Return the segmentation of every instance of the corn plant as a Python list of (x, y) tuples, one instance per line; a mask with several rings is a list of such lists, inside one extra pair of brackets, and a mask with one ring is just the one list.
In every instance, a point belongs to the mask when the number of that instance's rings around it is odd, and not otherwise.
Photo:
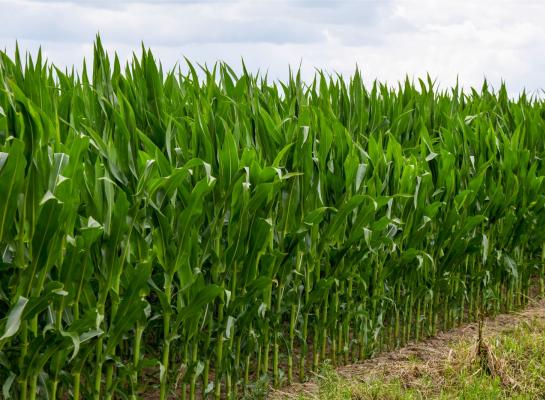
[(284, 82), (272, 82), (241, 67), (240, 74), (222, 62), (208, 68), (191, 64), (165, 72), (147, 48), (123, 67), (116, 56), (110, 58), (97, 37), (92, 62), (77, 70), (59, 70), (40, 55), (0, 54), (0, 378), (3, 398), (132, 398), (150, 394), (160, 398), (238, 398), (262, 383), (276, 386), (304, 379), (326, 359), (337, 365), (353, 362), (479, 317), (524, 306), (532, 294), (545, 292), (545, 164), (545, 103), (539, 98), (508, 96), (506, 87), (439, 90), (431, 79), (400, 82), (395, 88), (376, 82), (366, 87), (359, 71), (349, 78), (317, 72), (313, 82), (304, 82), (297, 70)]

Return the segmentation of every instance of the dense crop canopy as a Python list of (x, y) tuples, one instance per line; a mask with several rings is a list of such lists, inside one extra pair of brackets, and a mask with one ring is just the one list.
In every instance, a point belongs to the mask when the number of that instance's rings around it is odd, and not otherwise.
[(431, 81), (403, 82), (396, 89), (376, 83), (366, 88), (358, 72), (348, 80), (319, 73), (313, 82), (305, 84), (297, 73), (277, 84), (219, 63), (212, 69), (164, 72), (147, 49), (123, 69), (116, 57), (112, 63), (97, 39), (92, 69), (83, 68), (80, 74), (60, 71), (41, 60), (0, 54), (0, 374), (4, 398), (137, 398), (157, 384), (162, 400), (174, 392), (184, 397), (238, 397), (256, 382), (269, 380), (274, 385), (300, 378), (327, 358), (336, 364), (359, 359), (491, 312), (523, 306), (534, 281), (543, 290), (545, 203), (545, 103), (538, 99), (509, 99), (505, 87), (464, 93), (458, 87), (439, 92)]

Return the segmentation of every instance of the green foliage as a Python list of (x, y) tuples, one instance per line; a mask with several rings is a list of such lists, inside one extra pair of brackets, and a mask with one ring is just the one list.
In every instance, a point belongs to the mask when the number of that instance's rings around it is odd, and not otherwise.
[(146, 48), (123, 69), (117, 58), (110, 60), (97, 37), (93, 62), (78, 73), (56, 69), (37, 57), (0, 54), (0, 375), (5, 398), (138, 398), (154, 372), (163, 399), (175, 390), (192, 399), (204, 392), (215, 397), (236, 397), (253, 384), (269, 380), (275, 385), (300, 377), (327, 357), (335, 364), (362, 358), (477, 316), (480, 310), (492, 312), (524, 305), (532, 278), (543, 277), (545, 142), (545, 105), (540, 99), (509, 99), (503, 86), (496, 93), (485, 85), (481, 91), (438, 91), (430, 80), (415, 85), (407, 80), (394, 89), (378, 83), (366, 88), (358, 71), (349, 81), (319, 73), (310, 86), (296, 72), (285, 82), (274, 83), (245, 71), (239, 76), (225, 63), (198, 70), (188, 61), (186, 74), (179, 69), (165, 72)]

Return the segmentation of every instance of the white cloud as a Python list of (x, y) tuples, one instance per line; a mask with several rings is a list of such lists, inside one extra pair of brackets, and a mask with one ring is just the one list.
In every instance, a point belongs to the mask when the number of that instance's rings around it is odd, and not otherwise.
[(417, 77), (428, 73), (445, 87), (454, 83), (457, 77), (466, 85), (480, 86), (485, 75), (495, 86), (504, 78), (513, 93), (526, 88), (532, 92), (545, 87), (545, 24), (545, 2), (533, 1), (482, 0), (478, 2), (466, 0), (337, 0), (273, 0), (159, 1), (14, 1), (0, 0), (0, 46), (12, 51), (17, 38), (22, 47), (34, 53), (40, 44), (49, 60), (64, 66), (81, 63), (82, 57), (91, 57), (93, 36), (99, 31), (108, 50), (117, 50), (122, 59), (127, 59), (133, 51), (139, 51), (141, 41), (151, 48), (168, 68), (186, 56), (192, 60), (210, 64), (219, 59), (238, 67), (242, 56), (250, 70), (268, 71), (270, 78), (286, 78), (289, 64), (296, 67), (302, 61), (303, 76), (310, 80), (316, 68), (344, 74), (352, 73), (357, 63), (364, 72), (367, 82), (376, 78), (394, 83), (407, 75)]

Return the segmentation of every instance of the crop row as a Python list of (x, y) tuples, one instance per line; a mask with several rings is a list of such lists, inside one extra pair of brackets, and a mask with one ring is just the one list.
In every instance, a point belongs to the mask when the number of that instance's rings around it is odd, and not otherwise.
[(510, 98), (504, 86), (464, 92), (458, 87), (440, 91), (431, 81), (403, 82), (396, 87), (375, 83), (366, 88), (358, 71), (348, 79), (318, 72), (314, 81), (305, 83), (295, 71), (286, 82), (273, 82), (245, 71), (237, 74), (228, 65), (164, 72), (147, 49), (123, 68), (117, 58), (109, 59), (97, 38), (91, 70), (62, 71), (37, 58), (0, 55), (0, 374), (4, 398), (134, 399), (157, 388), (157, 396), (237, 398), (254, 386), (302, 380), (326, 358), (336, 365), (354, 361), (490, 313), (524, 306), (534, 286), (544, 292), (545, 224), (545, 103), (538, 98)]

